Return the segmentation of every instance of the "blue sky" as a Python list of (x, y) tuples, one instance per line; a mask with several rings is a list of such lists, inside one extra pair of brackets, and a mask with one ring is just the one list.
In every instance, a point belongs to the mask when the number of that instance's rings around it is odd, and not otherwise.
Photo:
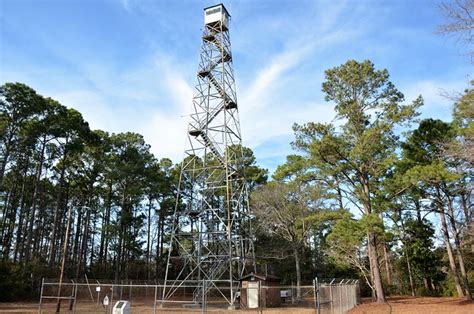
[[(232, 17), (230, 31), (244, 145), (253, 148), (259, 164), (272, 170), (292, 152), (289, 144), (293, 138), (291, 127), (294, 122), (331, 121), (334, 115), (332, 104), (325, 102), (321, 89), (325, 69), (339, 65), (350, 59), (371, 59), (378, 68), (388, 68), (391, 79), (410, 101), (420, 94), (425, 98), (424, 117), (450, 119), (452, 103), (439, 95), (444, 91), (454, 91), (466, 88), (473, 72), (472, 65), (463, 54), (464, 48), (454, 39), (435, 35), (436, 26), (444, 22), (436, 3), (430, 0), (394, 1), (257, 1), (241, 0), (224, 2)], [(190, 112), (203, 24), (203, 8), (218, 2), (212, 1), (112, 0), (0, 0), (0, 83), (15, 81), (26, 83), (43, 95), (53, 97), (65, 105), (78, 109), (93, 128), (111, 132), (134, 131), (143, 134), (157, 157), (170, 157), (177, 162), (182, 158), (185, 140), (187, 116)]]

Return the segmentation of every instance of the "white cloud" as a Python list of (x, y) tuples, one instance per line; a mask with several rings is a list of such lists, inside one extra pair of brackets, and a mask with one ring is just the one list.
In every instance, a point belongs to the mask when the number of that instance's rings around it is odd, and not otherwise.
[(140, 129), (140, 133), (144, 135), (145, 139), (152, 147), (152, 151), (156, 157), (161, 158), (166, 157), (171, 159), (176, 162), (180, 161), (183, 156), (187, 122), (186, 119), (174, 116), (170, 116), (159, 112), (154, 112), (151, 117)]
[(128, 11), (131, 11), (132, 8), (131, 8), (133, 1), (134, 0), (120, 0), (120, 2), (123, 8)]
[(49, 90), (41, 90), (42, 93), (56, 99), (66, 106), (75, 108), (82, 113), (86, 121), (88, 121), (92, 129), (100, 129), (115, 133), (128, 131), (140, 133), (151, 146), (152, 152), (159, 158), (168, 157), (177, 162), (182, 158), (189, 112), (192, 104), (192, 88), (182, 74), (187, 72), (180, 68), (174, 60), (167, 56), (159, 55), (151, 59), (142, 67), (119, 73), (115, 73), (109, 69), (89, 64), (85, 65), (82, 72), (93, 84), (96, 88), (90, 89), (54, 90), (54, 87)]
[[(291, 153), (290, 146), (290, 142), (293, 138), (292, 124), (297, 123), (302, 124), (308, 122), (328, 122), (332, 120), (334, 116), (333, 106), (328, 103), (321, 103), (313, 102), (294, 104), (289, 102), (284, 105), (274, 108), (269, 108), (250, 117), (242, 117), (242, 128), (244, 132), (243, 140), (245, 145), (255, 148), (261, 145), (265, 147), (265, 151), (260, 151), (258, 157), (263, 158), (280, 156), (284, 156)], [(287, 141), (283, 147), (288, 147), (284, 152), (281, 145), (267, 145), (267, 143), (279, 139)]]
[(469, 81), (467, 77), (466, 80), (445, 81), (425, 80), (405, 83), (400, 89), (404, 94), (406, 101), (409, 102), (413, 101), (417, 96), (421, 94), (424, 100), (424, 106), (420, 109), (424, 117), (430, 117), (448, 120), (451, 118), (451, 113), (453, 101), (446, 97), (445, 94), (455, 94), (461, 92), (468, 86)]
[(290, 49), (274, 57), (267, 66), (262, 69), (257, 75), (249, 90), (244, 92), (243, 102), (252, 105), (247, 108), (255, 109), (265, 104), (264, 103), (263, 98), (267, 97), (268, 90), (275, 81), (279, 80), (284, 73), (298, 64), (313, 49), (313, 44), (309, 44), (302, 48)]
[(111, 108), (107, 105), (107, 101), (98, 93), (87, 90), (73, 90), (71, 91), (60, 91), (62, 92), (53, 91), (47, 92), (48, 96), (58, 101), (65, 106), (71, 107), (81, 112), (84, 118), (89, 124), (92, 129), (101, 129), (111, 131), (116, 127), (110, 124), (111, 120), (103, 118), (113, 115)]
[(183, 156), (186, 133), (192, 101), (192, 88), (184, 78), (181, 73), (172, 66), (173, 62), (165, 57), (159, 57), (155, 62), (162, 78), (162, 83), (166, 86), (166, 90), (170, 93), (170, 97), (172, 103), (162, 106), (150, 113), (150, 120), (140, 128), (141, 132), (147, 141), (152, 147), (153, 152), (159, 157), (166, 157), (170, 158), (176, 162), (180, 160)]
[(188, 114), (191, 108), (192, 99), (193, 93), (193, 89), (186, 79), (184, 77), (181, 70), (174, 65), (178, 63), (174, 60), (170, 60), (170, 57), (160, 56), (155, 58), (155, 63), (160, 71), (160, 75), (163, 77), (162, 82), (166, 87), (169, 91), (172, 98), (174, 100), (175, 108), (179, 114), (183, 115)]
[[(342, 41), (356, 35), (354, 31), (336, 31), (317, 39), (299, 39), (298, 44), (292, 45), (286, 50), (272, 58), (269, 63), (258, 72), (256, 79), (243, 90), (240, 105), (242, 117), (244, 144), (254, 148), (272, 137), (291, 134), (293, 122), (318, 121), (322, 122), (332, 120), (334, 113), (329, 104), (307, 103), (297, 97), (293, 96), (301, 83), (307, 79), (304, 75), (300, 76), (288, 74), (290, 71), (301, 66), (309, 58), (313, 57), (319, 49)], [(286, 85), (286, 89), (281, 87)]]

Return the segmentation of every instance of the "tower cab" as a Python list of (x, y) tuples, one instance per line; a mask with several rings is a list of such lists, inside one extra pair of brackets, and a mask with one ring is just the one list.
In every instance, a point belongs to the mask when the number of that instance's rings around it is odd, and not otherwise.
[(230, 15), (224, 5), (222, 3), (217, 5), (211, 6), (204, 9), (204, 15), (205, 25), (211, 28), (215, 29), (219, 29), (222, 24), (222, 30), (224, 31), (228, 30), (228, 26), (230, 18)]

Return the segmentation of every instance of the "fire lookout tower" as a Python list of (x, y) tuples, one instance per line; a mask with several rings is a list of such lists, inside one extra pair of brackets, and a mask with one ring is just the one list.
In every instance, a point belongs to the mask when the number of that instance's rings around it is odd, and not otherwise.
[(241, 134), (233, 68), (229, 29), (230, 15), (222, 3), (204, 9), (204, 27), (197, 78), (193, 99), (193, 108), (188, 127), (186, 147), (181, 169), (178, 195), (175, 209), (162, 297), (162, 302), (173, 302), (173, 296), (184, 287), (193, 287), (193, 299), (195, 304), (203, 303), (211, 290), (214, 295), (222, 296), (232, 308), (236, 302), (236, 293), (239, 288), (239, 278), (254, 270), (254, 254), (248, 203), (248, 194), (243, 165), (243, 152), (241, 144)]

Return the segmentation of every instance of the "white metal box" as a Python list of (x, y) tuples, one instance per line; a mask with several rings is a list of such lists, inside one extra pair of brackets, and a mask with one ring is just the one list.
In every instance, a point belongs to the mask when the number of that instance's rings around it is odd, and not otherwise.
[(130, 302), (125, 300), (120, 300), (118, 301), (117, 301), (113, 308), (112, 314), (130, 314)]

